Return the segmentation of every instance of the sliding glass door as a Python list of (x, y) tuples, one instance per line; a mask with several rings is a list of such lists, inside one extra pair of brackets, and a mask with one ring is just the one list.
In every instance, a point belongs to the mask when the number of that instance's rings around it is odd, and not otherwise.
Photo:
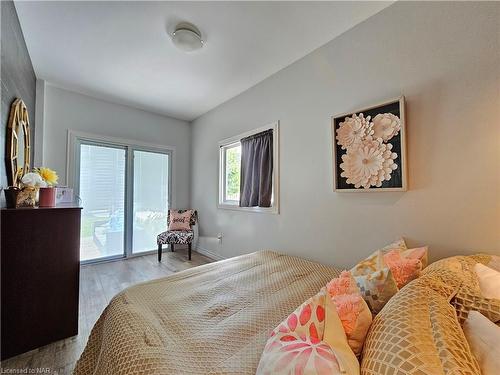
[(82, 200), (81, 241), (80, 258), (83, 263), (142, 254), (156, 249), (156, 236), (167, 228), (167, 215), (171, 202), (171, 166), (172, 158), (171, 151), (162, 149), (81, 138), (76, 140), (74, 147), (74, 166), (75, 190)]
[(124, 254), (125, 206), (126, 148), (122, 147), (87, 143), (80, 143), (79, 172), (79, 194), (83, 204), (81, 223), (81, 236), (80, 259), (84, 261), (121, 256)]
[(167, 224), (167, 216), (169, 204), (169, 154), (133, 149), (133, 174), (134, 178), (133, 187), (133, 234), (132, 253), (139, 253), (149, 251), (156, 248), (156, 235), (166, 230)]

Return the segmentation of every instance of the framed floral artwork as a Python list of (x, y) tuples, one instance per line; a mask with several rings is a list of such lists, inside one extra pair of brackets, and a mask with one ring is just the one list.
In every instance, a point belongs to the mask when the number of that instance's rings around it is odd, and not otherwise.
[(332, 117), (333, 172), (334, 184), (334, 191), (340, 192), (407, 191), (406, 144), (406, 134), (404, 104), (404, 96), (400, 98), (353, 112)]

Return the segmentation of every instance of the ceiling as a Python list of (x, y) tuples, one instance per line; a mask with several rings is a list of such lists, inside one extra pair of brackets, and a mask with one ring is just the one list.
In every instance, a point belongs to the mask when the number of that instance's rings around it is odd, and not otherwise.
[[(31, 2), (15, 1), (16, 8), (27, 45), (37, 77), (62, 87), (99, 98), (190, 121), (249, 88), (309, 53), (387, 6), (392, 2), (132, 2), (37, 1)], [(167, 33), (180, 21), (188, 21), (198, 26), (207, 44), (200, 50), (190, 54), (176, 49)]]

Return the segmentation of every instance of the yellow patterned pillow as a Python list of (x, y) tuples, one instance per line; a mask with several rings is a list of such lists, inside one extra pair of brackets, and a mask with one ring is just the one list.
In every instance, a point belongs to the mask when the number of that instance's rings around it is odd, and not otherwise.
[(403, 238), (399, 238), (399, 239), (387, 245), (380, 249), (378, 249), (384, 253), (388, 251), (396, 249), (402, 251), (403, 251), (407, 250), (407, 246)]
[(384, 306), (398, 291), (397, 284), (389, 268), (385, 268), (367, 275), (355, 276), (356, 282), (360, 291), (361, 295), (366, 302), (373, 314), (377, 314)]
[(378, 313), (394, 294), (398, 292), (397, 284), (391, 271), (384, 261), (384, 255), (392, 250), (401, 251), (406, 251), (407, 247), (405, 242), (402, 238), (376, 251), (353, 267), (350, 271), (354, 277), (363, 297), (373, 313)]
[(353, 276), (369, 275), (382, 269), (386, 268), (383, 258), (383, 253), (381, 250), (377, 250), (369, 256), (354, 266), (350, 271)]
[(372, 273), (380, 270), (386, 268), (383, 257), (385, 254), (392, 250), (402, 251), (406, 251), (407, 247), (405, 241), (401, 238), (387, 245), (382, 248), (375, 251), (369, 256), (354, 266), (350, 271), (353, 276), (368, 275)]

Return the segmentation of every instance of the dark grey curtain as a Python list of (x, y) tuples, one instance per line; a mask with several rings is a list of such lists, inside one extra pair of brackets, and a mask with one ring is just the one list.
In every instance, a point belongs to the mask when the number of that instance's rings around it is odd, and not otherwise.
[(273, 163), (273, 130), (270, 129), (263, 132), (241, 139), (241, 165), (240, 188), (240, 199), (239, 206), (242, 207), (271, 207), (272, 189)]

